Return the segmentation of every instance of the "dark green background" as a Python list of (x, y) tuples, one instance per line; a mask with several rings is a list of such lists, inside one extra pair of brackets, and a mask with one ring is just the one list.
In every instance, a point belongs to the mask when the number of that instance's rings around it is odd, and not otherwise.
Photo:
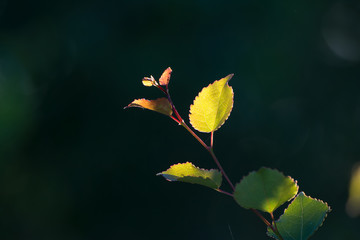
[[(276, 168), (297, 180), (301, 190), (310, 196), (327, 201), (333, 210), (313, 239), (360, 239), (360, 221), (347, 216), (345, 209), (351, 168), (360, 158), (360, 102), (359, 25), (359, 4), (355, 1), (349, 5), (343, 1), (269, 1), (265, 0), (211, 1), (159, 1), (30, 1), (2, 0), (0, 4), (0, 239), (67, 239), (71, 240), (94, 239), (229, 239), (266, 239), (264, 224), (251, 212), (240, 208), (231, 198), (204, 187), (181, 183), (170, 183), (155, 174), (168, 168), (171, 164), (188, 161), (205, 168), (216, 167), (209, 155), (187, 132), (165, 116), (137, 109), (122, 110), (135, 98), (154, 98), (162, 95), (157, 89), (142, 87), (141, 77), (154, 75), (157, 79), (166, 67), (171, 66), (173, 73), (170, 85), (173, 99), (180, 113), (186, 120), (190, 104), (202, 87), (230, 73), (236, 74), (229, 84), (234, 87), (235, 99), (233, 111), (227, 122), (215, 135), (215, 152), (232, 180), (236, 182), (249, 172), (264, 166)], [(335, 45), (341, 49), (350, 49), (351, 53), (342, 55), (327, 44), (340, 35), (349, 40)], [(210, 136), (199, 134), (208, 142)]]

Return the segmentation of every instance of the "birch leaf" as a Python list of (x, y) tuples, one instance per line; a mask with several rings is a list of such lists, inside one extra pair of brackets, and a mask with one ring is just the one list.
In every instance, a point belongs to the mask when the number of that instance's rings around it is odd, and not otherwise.
[(172, 114), (172, 108), (167, 98), (160, 98), (153, 100), (141, 99), (137, 99), (132, 102), (127, 106), (125, 108), (133, 107), (137, 107), (146, 109), (154, 111), (161, 113), (165, 115), (171, 116)]
[(190, 112), (189, 116), (191, 125), (198, 131), (207, 133), (216, 131), (218, 129), (222, 126), (229, 116), (233, 107), (233, 89), (228, 85), (228, 81), (232, 78), (233, 74), (231, 74), (219, 80), (218, 80), (204, 88), (202, 90), (195, 99), (193, 103), (190, 107)]
[(258, 172), (252, 172), (248, 175), (243, 178), (236, 186), (234, 194), (234, 198), (239, 205), (247, 209), (251, 208), (260, 210), (266, 212), (271, 213), (275, 210), (280, 206), (291, 199), (296, 195), (298, 191), (298, 187), (295, 181), (290, 177), (285, 176), (277, 170), (262, 167)]
[(199, 168), (189, 162), (181, 163), (173, 165), (167, 170), (157, 174), (163, 176), (166, 180), (171, 181), (177, 181), (198, 184), (215, 189), (219, 189), (221, 185), (222, 181), (222, 177), (221, 173), (217, 170), (213, 169), (209, 170)]
[(169, 66), (163, 73), (160, 78), (159, 81), (160, 85), (168, 85), (170, 80), (172, 70)]
[(143, 85), (148, 87), (155, 86), (156, 86), (157, 83), (156, 82), (153, 76), (149, 76), (151, 77), (144, 77), (142, 80)]
[[(330, 207), (324, 202), (307, 196), (301, 191), (296, 198), (292, 202), (284, 212), (284, 213), (276, 222), (277, 228), (281, 235), (284, 240), (307, 240), (322, 224), (327, 215), (327, 213), (331, 211)], [(269, 227), (267, 234), (274, 238), (279, 239)]]

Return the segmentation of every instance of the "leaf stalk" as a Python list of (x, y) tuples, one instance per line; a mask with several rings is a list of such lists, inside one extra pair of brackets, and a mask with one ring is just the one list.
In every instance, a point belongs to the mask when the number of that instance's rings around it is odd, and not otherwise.
[(230, 193), (222, 190), (220, 189), (215, 190), (226, 195), (233, 197), (233, 194)]
[(270, 213), (272, 220), (272, 224), (274, 227), (275, 228), (271, 228), (274, 233), (278, 236), (280, 240), (284, 240), (283, 239), (281, 235), (278, 230), (275, 219), (274, 220), (274, 216), (273, 213)]

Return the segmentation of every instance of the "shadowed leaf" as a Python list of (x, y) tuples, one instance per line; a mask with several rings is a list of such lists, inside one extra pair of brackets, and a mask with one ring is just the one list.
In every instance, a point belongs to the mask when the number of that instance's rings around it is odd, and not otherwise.
[[(327, 215), (327, 213), (331, 211), (330, 207), (325, 203), (321, 201), (307, 196), (301, 191), (296, 198), (292, 202), (284, 212), (284, 213), (276, 222), (277, 228), (284, 240), (305, 240), (309, 238), (322, 224), (324, 220)], [(274, 238), (279, 239), (269, 227), (267, 234)]]
[(138, 99), (135, 100), (127, 106), (124, 108), (135, 107), (144, 108), (150, 110), (158, 112), (169, 116), (172, 115), (172, 109), (170, 104), (167, 98), (159, 98), (154, 100)]
[(251, 208), (260, 210), (266, 212), (271, 213), (280, 206), (292, 198), (296, 195), (298, 191), (298, 187), (295, 181), (290, 177), (286, 177), (279, 171), (267, 168), (262, 168), (256, 172), (252, 172), (247, 176), (244, 177), (236, 186), (234, 194), (234, 198), (239, 205), (247, 209)]
[(233, 105), (233, 92), (232, 87), (228, 86), (228, 81), (232, 78), (233, 74), (231, 74), (226, 77), (216, 81), (204, 88), (202, 90), (195, 99), (193, 103), (190, 107), (190, 114), (189, 116), (191, 125), (197, 130), (201, 132), (214, 132), (222, 126), (229, 116), (231, 112)]
[(177, 181), (198, 184), (209, 187), (214, 189), (218, 189), (221, 185), (222, 181), (222, 177), (221, 173), (217, 170), (213, 169), (209, 170), (201, 169), (195, 166), (192, 163), (188, 162), (186, 163), (181, 163), (173, 165), (167, 170), (156, 175), (161, 175), (169, 181)]

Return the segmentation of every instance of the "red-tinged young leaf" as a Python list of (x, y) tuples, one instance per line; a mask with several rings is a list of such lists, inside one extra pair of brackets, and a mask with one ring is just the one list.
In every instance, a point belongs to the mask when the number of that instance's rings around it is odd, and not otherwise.
[(161, 113), (165, 115), (171, 116), (172, 114), (172, 108), (167, 98), (160, 98), (153, 100), (141, 99), (137, 99), (135, 100), (127, 106), (124, 108), (135, 107), (143, 108), (154, 111)]
[(172, 70), (169, 66), (163, 73), (160, 78), (159, 81), (160, 85), (168, 85), (169, 83), (172, 71)]
[(143, 85), (149, 87), (153, 86), (157, 86), (158, 85), (153, 76), (149, 76), (151, 77), (144, 77), (142, 80)]

